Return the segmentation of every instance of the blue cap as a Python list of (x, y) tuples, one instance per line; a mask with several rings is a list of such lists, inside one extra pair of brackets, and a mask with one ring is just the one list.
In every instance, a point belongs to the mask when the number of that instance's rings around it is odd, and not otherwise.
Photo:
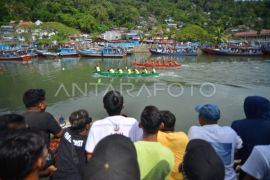
[(196, 106), (195, 110), (206, 119), (212, 121), (218, 121), (220, 118), (220, 110), (216, 105), (212, 104), (203, 104), (205, 105), (200, 105)]

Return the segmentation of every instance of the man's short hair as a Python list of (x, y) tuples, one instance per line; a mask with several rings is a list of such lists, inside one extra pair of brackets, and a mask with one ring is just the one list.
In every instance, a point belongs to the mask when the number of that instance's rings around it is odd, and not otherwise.
[(37, 105), (41, 102), (45, 100), (45, 90), (41, 89), (30, 89), (26, 91), (23, 96), (23, 102), (26, 108), (28, 108), (33, 107)]
[(176, 119), (175, 115), (171, 112), (166, 110), (162, 111), (160, 111), (161, 113), (161, 118), (164, 125), (164, 128), (161, 130), (166, 131), (174, 131)]
[(123, 104), (124, 100), (122, 95), (117, 91), (110, 91), (103, 97), (103, 101), (104, 107), (109, 115), (111, 116), (116, 115), (120, 115), (121, 111), (123, 107)]
[(26, 123), (23, 116), (16, 114), (4, 114), (6, 115), (1, 115), (0, 118), (0, 131), (4, 130), (13, 129), (23, 128), (26, 127)]
[(158, 131), (160, 127), (161, 122), (161, 114), (158, 108), (154, 106), (146, 106), (141, 114), (140, 121), (141, 124), (143, 129), (146, 133), (152, 134), (156, 134)]
[(46, 147), (44, 140), (38, 131), (27, 128), (24, 129), (21, 129), (14, 131), (11, 133), (7, 133), (6, 136), (1, 139), (0, 146), (0, 179), (7, 180), (14, 180), (25, 179), (33, 170), (34, 166), (36, 162), (43, 154)]
[(86, 110), (82, 109), (79, 110), (72, 113), (71, 114), (69, 118), (69, 121), (71, 125), (70, 129), (73, 131), (77, 131), (80, 132), (84, 129), (86, 125), (91, 123), (92, 122), (92, 118), (90, 117), (89, 116), (88, 112)]

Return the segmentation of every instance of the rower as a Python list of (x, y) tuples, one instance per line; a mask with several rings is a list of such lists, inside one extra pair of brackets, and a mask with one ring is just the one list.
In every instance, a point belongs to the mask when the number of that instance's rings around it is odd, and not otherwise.
[(152, 71), (153, 74), (157, 73), (156, 72), (155, 68), (153, 68)]
[(111, 68), (109, 71), (111, 73), (115, 73), (114, 69)]
[(128, 74), (131, 74), (132, 72), (130, 68), (127, 69)]
[(101, 71), (99, 65), (95, 65), (97, 66), (94, 68), (96, 68), (96, 72), (100, 72)]
[(139, 70), (138, 69), (134, 69), (135, 74), (140, 74)]
[(120, 68), (118, 68), (118, 72), (121, 74), (123, 74), (123, 70)]
[(142, 73), (144, 74), (148, 74), (148, 71), (145, 67)]

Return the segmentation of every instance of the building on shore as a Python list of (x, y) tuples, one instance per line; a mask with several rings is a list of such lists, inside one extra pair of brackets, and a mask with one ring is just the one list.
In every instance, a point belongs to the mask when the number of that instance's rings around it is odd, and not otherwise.
[(234, 37), (236, 38), (240, 38), (248, 41), (270, 41), (270, 29), (264, 29), (260, 31), (259, 32), (254, 30), (252, 30), (244, 32), (240, 32), (234, 33)]

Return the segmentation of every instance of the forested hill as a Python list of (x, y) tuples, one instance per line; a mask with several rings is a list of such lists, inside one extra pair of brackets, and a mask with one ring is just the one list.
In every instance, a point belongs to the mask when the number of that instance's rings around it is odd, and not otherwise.
[[(42, 21), (57, 21), (86, 32), (101, 32), (113, 26), (124, 26), (132, 28), (145, 21), (144, 28), (150, 28), (154, 24), (161, 26), (165, 23), (165, 18), (172, 17), (176, 23), (184, 24), (193, 24), (198, 25), (208, 30), (212, 28), (219, 27), (226, 29), (237, 25), (244, 24), (255, 29), (270, 28), (270, 1), (266, 0), (262, 1), (252, 1), (246, 2), (230, 0), (0, 0), (0, 24), (4, 24), (12, 20), (29, 20), (34, 21), (38, 19)], [(146, 23), (151, 24), (147, 27)]]

